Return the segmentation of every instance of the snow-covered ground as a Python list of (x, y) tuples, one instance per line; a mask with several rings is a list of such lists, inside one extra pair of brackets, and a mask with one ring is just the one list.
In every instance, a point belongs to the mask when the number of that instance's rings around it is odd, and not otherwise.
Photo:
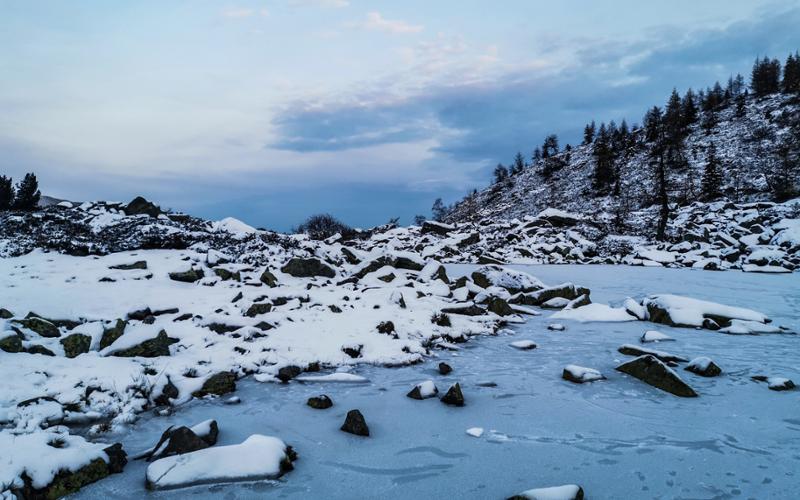
[[(219, 445), (240, 444), (253, 434), (277, 436), (298, 452), (294, 470), (280, 480), (196, 487), (157, 493), (158, 498), (248, 498), (270, 496), (285, 498), (502, 498), (534, 488), (580, 484), (589, 498), (792, 498), (796, 493), (800, 463), (800, 391), (776, 392), (750, 378), (756, 374), (800, 380), (800, 335), (734, 335), (641, 322), (582, 322), (561, 318), (565, 331), (547, 330), (552, 312), (527, 317), (527, 323), (434, 354), (421, 364), (390, 368), (359, 364), (352, 371), (370, 381), (356, 384), (326, 380), (273, 385), (241, 380), (236, 393), (243, 403), (226, 406), (224, 399), (192, 400), (167, 417), (147, 414), (116, 438), (133, 455), (150, 447), (169, 425), (192, 425), (213, 417), (220, 425)], [(795, 276), (616, 266), (519, 266), (547, 283), (576, 282), (591, 289), (593, 302), (621, 306), (627, 296), (674, 294), (757, 310), (795, 331), (800, 327), (800, 280)], [(616, 352), (622, 344), (637, 344), (646, 330), (657, 330), (675, 339), (655, 348), (688, 358), (709, 357), (723, 370), (719, 377), (703, 378), (676, 366), (675, 370), (700, 396), (696, 398), (677, 398), (613, 369), (631, 358)], [(145, 462), (131, 461), (123, 472), (84, 488), (76, 498), (141, 498), (144, 494)], [(458, 381), (466, 399), (465, 407), (445, 406), (434, 398), (419, 401), (405, 396), (416, 384), (432, 379), (441, 394)], [(560, 378), (564, 368), (571, 364), (599, 370), (608, 379), (578, 385)], [(371, 430), (367, 439), (338, 431), (349, 409), (362, 411)], [(308, 408), (306, 398), (325, 393), (335, 402), (327, 411)], [(509, 344), (525, 339), (536, 343), (536, 350), (519, 350)], [(472, 266), (447, 266), (451, 278), (472, 271)], [(436, 368), (444, 360), (454, 371), (443, 377)], [(465, 432), (471, 428), (484, 428), (479, 438)]]

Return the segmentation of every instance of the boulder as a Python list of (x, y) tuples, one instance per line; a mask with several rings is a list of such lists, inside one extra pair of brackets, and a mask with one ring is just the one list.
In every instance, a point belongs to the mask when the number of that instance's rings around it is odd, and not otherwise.
[(584, 500), (584, 492), (581, 486), (575, 485), (565, 485), (559, 486), (531, 489), (510, 497), (506, 500)]
[(348, 411), (345, 421), (340, 429), (345, 432), (360, 436), (369, 436), (370, 432), (364, 417), (358, 409)]
[(153, 401), (156, 405), (163, 406), (167, 406), (171, 404), (171, 400), (175, 399), (179, 397), (179, 390), (170, 380), (167, 376), (167, 381), (161, 390), (161, 394), (153, 399)]
[(301, 367), (294, 365), (290, 365), (280, 368), (276, 377), (282, 382), (285, 383), (298, 376), (302, 371)]
[(14, 317), (14, 314), (10, 311), (9, 310), (4, 308), (0, 308), (0, 319), (10, 319)]
[(47, 338), (57, 338), (61, 335), (57, 326), (53, 322), (36, 316), (32, 316), (21, 320), (15, 320), (15, 322), (26, 328), (35, 332), (41, 336)]
[(537, 345), (533, 342), (529, 340), (522, 340), (518, 341), (515, 341), (510, 344), (513, 347), (520, 350), (532, 350), (537, 348)]
[(661, 351), (654, 350), (629, 344), (625, 344), (618, 349), (619, 353), (630, 356), (636, 356), (651, 355), (666, 363), (686, 362), (689, 359), (674, 355)]
[(452, 372), (452, 367), (448, 364), (444, 362), (440, 362), (438, 366), (438, 370), (441, 375), (447, 375)]
[(145, 214), (154, 217), (158, 217), (162, 212), (158, 206), (140, 196), (136, 196), (123, 210), (127, 216)]
[(303, 258), (291, 258), (281, 269), (281, 271), (294, 277), (305, 278), (320, 276), (329, 278), (333, 278), (337, 275), (332, 268), (315, 258), (301, 259)]
[(720, 375), (722, 372), (721, 368), (717, 365), (708, 357), (698, 357), (689, 362), (689, 363), (684, 369), (688, 371), (704, 377), (714, 377)]
[[(12, 334), (0, 338), (0, 350), (10, 353), (17, 353), (22, 351), (22, 340), (19, 335), (15, 333), (10, 333)], [(1, 332), (4, 334), (9, 332)]]
[[(160, 439), (157, 443), (150, 451), (140, 458), (145, 458), (148, 462), (171, 456), (188, 453), (207, 448), (210, 446), (208, 442), (200, 437), (191, 429), (185, 426), (176, 427), (169, 427), (162, 435)], [(216, 443), (216, 432), (213, 439)], [(216, 421), (213, 426), (216, 428)]]
[(431, 233), (436, 234), (440, 236), (446, 236), (450, 231), (454, 230), (454, 227), (448, 224), (445, 224), (433, 221), (424, 221), (421, 227), (421, 233), (424, 234)]
[(497, 297), (492, 297), (489, 301), (487, 306), (487, 310), (491, 312), (500, 316), (504, 316), (513, 315), (514, 311), (504, 299)]
[(778, 391), (786, 391), (794, 389), (795, 385), (793, 381), (787, 378), (777, 377), (770, 377), (762, 375), (751, 376), (752, 380), (760, 382), (767, 382), (769, 390)]
[(205, 381), (200, 389), (192, 393), (192, 396), (199, 398), (208, 395), (215, 395), (219, 396), (236, 390), (236, 377), (234, 373), (230, 372), (221, 372), (213, 375)]
[(193, 268), (186, 271), (178, 272), (169, 272), (169, 278), (175, 281), (183, 282), (188, 283), (193, 283), (200, 280), (204, 277), (204, 271), (201, 269), (197, 269)]
[(676, 373), (660, 360), (654, 356), (650, 355), (644, 355), (619, 366), (615, 369), (639, 379), (648, 384), (665, 391), (681, 397), (697, 397), (697, 393), (680, 378)]
[(146, 270), (148, 267), (147, 262), (143, 260), (139, 260), (141, 261), (136, 261), (132, 263), (125, 264), (121, 264), (109, 266), (109, 269), (116, 270)]
[(361, 352), (363, 348), (363, 344), (356, 344), (348, 346), (343, 346), (341, 350), (351, 358), (357, 358), (361, 357)]
[(307, 401), (307, 405), (312, 408), (317, 409), (326, 409), (332, 407), (333, 403), (330, 397), (326, 395), (320, 395), (315, 397), (310, 397)]
[(583, 383), (607, 379), (598, 370), (590, 368), (583, 367), (576, 365), (568, 365), (563, 369), (562, 378), (571, 382), (582, 384)]
[(446, 308), (442, 309), (441, 313), (447, 314), (451, 314), (473, 316), (483, 315), (487, 312), (482, 308), (473, 304), (474, 305), (456, 307)]
[(435, 397), (438, 393), (438, 390), (433, 381), (429, 380), (416, 385), (408, 394), (407, 392), (407, 397), (418, 400), (421, 400)]
[(120, 357), (144, 357), (149, 358), (163, 356), (170, 356), (169, 346), (175, 343), (179, 342), (179, 340), (168, 336), (165, 330), (161, 330), (155, 338), (147, 340), (137, 345), (118, 351), (112, 353), (113, 356)]
[(526, 305), (539, 306), (555, 298), (562, 298), (571, 301), (577, 299), (583, 295), (590, 296), (590, 290), (586, 288), (577, 286), (571, 283), (565, 283), (560, 285), (546, 288), (530, 293), (521, 293), (512, 298), (511, 302)]
[(91, 344), (92, 338), (87, 335), (75, 333), (65, 337), (60, 340), (61, 346), (62, 344), (66, 358), (74, 358), (81, 354), (89, 352)]
[(278, 281), (274, 274), (268, 270), (265, 270), (261, 275), (259, 279), (264, 284), (271, 288), (278, 287)]
[(32, 354), (37, 354), (49, 356), (55, 356), (55, 353), (49, 349), (41, 345), (32, 345), (25, 349), (25, 352)]
[(272, 303), (253, 303), (247, 310), (245, 313), (245, 316), (250, 317), (255, 317), (259, 315), (269, 313), (272, 308)]
[(441, 399), (442, 402), (448, 405), (459, 406), (459, 407), (464, 406), (465, 400), (459, 384), (457, 383), (448, 389), (447, 393)]
[(383, 321), (377, 325), (377, 331), (382, 334), (394, 334), (396, 330), (393, 321)]
[(241, 281), (241, 273), (238, 271), (234, 272), (222, 267), (217, 267), (213, 269), (214, 274), (224, 281), (232, 280), (237, 281)]

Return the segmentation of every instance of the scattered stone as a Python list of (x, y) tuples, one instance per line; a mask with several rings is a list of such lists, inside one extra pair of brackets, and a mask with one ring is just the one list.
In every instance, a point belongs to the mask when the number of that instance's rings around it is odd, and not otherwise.
[(722, 371), (719, 366), (714, 363), (709, 357), (698, 357), (689, 362), (689, 363), (684, 369), (688, 371), (704, 377), (714, 377), (720, 375)]
[(343, 424), (340, 429), (345, 432), (360, 436), (369, 436), (370, 432), (365, 420), (364, 417), (359, 410), (356, 409), (348, 411), (344, 424)]
[(433, 381), (429, 380), (416, 385), (408, 394), (407, 392), (407, 397), (414, 399), (421, 400), (435, 397), (438, 393), (438, 390), (435, 385)]
[(10, 319), (14, 317), (14, 314), (10, 311), (9, 310), (4, 308), (0, 308), (0, 319)]
[(639, 347), (629, 344), (625, 344), (618, 349), (619, 353), (630, 356), (636, 356), (651, 355), (666, 363), (675, 362), (685, 362), (689, 360), (686, 358), (670, 354), (665, 352)]
[(459, 407), (464, 406), (465, 402), (464, 397), (459, 384), (457, 383), (450, 387), (446, 394), (441, 399), (442, 402), (448, 405), (459, 406)]
[[(211, 445), (207, 441), (201, 438), (192, 430), (184, 425), (179, 427), (169, 427), (162, 435), (160, 439), (154, 447), (142, 456), (136, 458), (144, 458), (149, 462), (170, 456), (183, 454), (207, 448)], [(214, 436), (214, 442), (216, 442), (216, 433)], [(216, 428), (216, 421), (213, 426)]]
[(116, 270), (146, 270), (148, 267), (147, 262), (143, 260), (139, 260), (141, 261), (136, 261), (132, 263), (126, 264), (121, 264), (109, 266), (109, 269)]
[(580, 384), (590, 382), (607, 379), (598, 370), (590, 368), (583, 367), (576, 365), (568, 365), (563, 369), (562, 378), (569, 381)]
[(760, 382), (767, 382), (769, 390), (780, 391), (786, 391), (794, 389), (795, 385), (793, 381), (787, 378), (777, 377), (770, 377), (762, 375), (751, 376), (752, 380)]
[(282, 367), (278, 371), (277, 378), (284, 383), (288, 383), (292, 379), (298, 376), (302, 371), (301, 367), (294, 365), (290, 365)]
[(165, 330), (161, 330), (156, 337), (129, 348), (118, 351), (112, 353), (113, 356), (120, 357), (143, 357), (150, 358), (162, 356), (170, 356), (169, 346), (175, 343), (179, 342), (179, 340), (168, 336)]
[(22, 340), (18, 334), (11, 332), (2, 332), (3, 334), (10, 333), (10, 335), (0, 338), (0, 350), (10, 353), (17, 353), (22, 351)]
[(226, 399), (223, 403), (227, 405), (234, 405), (242, 403), (240, 397), (236, 396), (232, 396), (232, 397)]
[(153, 315), (151, 310), (148, 306), (146, 308), (129, 312), (127, 315), (127, 319), (131, 320), (142, 321), (149, 317)]
[(245, 316), (250, 317), (255, 317), (259, 315), (265, 314), (270, 312), (272, 308), (272, 303), (253, 303), (247, 310), (245, 313)]
[[(49, 356), (55, 356), (55, 353), (49, 349), (41, 345), (33, 345), (29, 347), (24, 351), (30, 354), (37, 354)], [(0, 349), (2, 349), (1, 345)]]
[(230, 372), (220, 372), (209, 377), (204, 383), (200, 390), (193, 392), (192, 396), (199, 398), (209, 395), (215, 395), (219, 396), (236, 390), (236, 377), (234, 373)]
[(533, 342), (529, 340), (518, 340), (520, 341), (515, 341), (510, 344), (513, 347), (520, 350), (532, 350), (537, 348), (537, 345)]
[(193, 268), (187, 271), (177, 272), (169, 272), (169, 278), (175, 281), (183, 282), (188, 283), (193, 283), (198, 281), (204, 277), (204, 271), (201, 269), (197, 269)]
[(144, 214), (155, 218), (159, 216), (162, 212), (158, 206), (140, 196), (136, 196), (123, 210), (127, 216)]
[(510, 497), (506, 500), (584, 500), (584, 492), (581, 486), (575, 485), (565, 485), (561, 486), (531, 489)]
[(361, 357), (361, 352), (364, 346), (361, 343), (356, 345), (348, 346), (343, 346), (342, 351), (350, 357), (355, 359)]
[(552, 323), (547, 326), (548, 331), (549, 330), (554, 331), (565, 331), (566, 327), (562, 324), (558, 323)]
[(473, 316), (483, 315), (487, 312), (482, 308), (474, 304), (469, 306), (454, 307), (450, 308), (444, 308), (441, 312), (445, 314), (451, 314)]
[(667, 335), (657, 331), (653, 330), (649, 330), (644, 333), (640, 339), (641, 343), (661, 342), (668, 341), (674, 341), (675, 339)]
[(271, 288), (278, 287), (278, 281), (274, 274), (268, 270), (265, 270), (260, 277), (260, 281), (264, 284)]
[(392, 321), (384, 321), (379, 323), (377, 327), (377, 331), (382, 334), (391, 334), (395, 333), (395, 327)]
[(439, 373), (442, 375), (447, 375), (452, 372), (452, 367), (448, 364), (444, 362), (440, 362), (438, 366)]
[(320, 395), (315, 397), (310, 397), (307, 401), (307, 405), (312, 408), (317, 409), (327, 409), (333, 406), (333, 403), (330, 397), (326, 395)]
[(648, 384), (665, 391), (681, 397), (697, 397), (697, 393), (680, 378), (676, 373), (660, 360), (652, 355), (643, 355), (633, 360), (618, 366), (616, 370), (630, 375), (643, 381)]
[(500, 316), (504, 316), (513, 315), (514, 311), (504, 299), (498, 297), (494, 297), (490, 299), (487, 308), (487, 310), (491, 312)]
[(440, 236), (446, 236), (449, 232), (454, 230), (455, 228), (448, 224), (439, 223), (434, 221), (424, 221), (421, 227), (421, 233), (424, 234), (431, 233), (436, 234)]
[(61, 346), (62, 344), (66, 358), (74, 358), (81, 354), (89, 352), (91, 344), (92, 338), (87, 335), (75, 333), (65, 337), (60, 340)]
[(170, 380), (167, 376), (167, 381), (162, 390), (160, 395), (153, 400), (156, 405), (161, 406), (168, 406), (171, 404), (171, 400), (173, 400), (179, 397), (179, 390)]
[(294, 277), (305, 278), (320, 276), (329, 278), (333, 278), (337, 275), (332, 268), (315, 258), (301, 259), (303, 258), (291, 258), (281, 269), (281, 271)]
[(15, 322), (26, 328), (35, 332), (41, 336), (47, 338), (56, 338), (61, 336), (60, 332), (57, 326), (52, 322), (36, 316), (32, 316), (21, 320), (15, 320)]

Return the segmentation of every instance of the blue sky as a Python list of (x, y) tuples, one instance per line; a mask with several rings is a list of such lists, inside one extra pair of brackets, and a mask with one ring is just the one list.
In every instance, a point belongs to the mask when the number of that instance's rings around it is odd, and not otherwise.
[(286, 230), (311, 213), (327, 211), (354, 225), (370, 226), (398, 216), (406, 223), (417, 213), (427, 214), (436, 196), (452, 202), (471, 188), (485, 186), (496, 162), (508, 163), (518, 150), (528, 155), (547, 133), (557, 132), (564, 142), (577, 140), (584, 123), (592, 119), (638, 122), (645, 108), (664, 101), (672, 87), (705, 86), (739, 71), (746, 75), (756, 55), (784, 56), (800, 46), (800, 8), (795, 1), (675, 0), (667, 2), (566, 0), (558, 1), (444, 1), (274, 0), (270, 1), (146, 0), (136, 2), (0, 0), (0, 172), (19, 178), (26, 171), (36, 171), (45, 194), (76, 200), (101, 199), (127, 200), (140, 193), (168, 207), (211, 218), (235, 216), (254, 225)]

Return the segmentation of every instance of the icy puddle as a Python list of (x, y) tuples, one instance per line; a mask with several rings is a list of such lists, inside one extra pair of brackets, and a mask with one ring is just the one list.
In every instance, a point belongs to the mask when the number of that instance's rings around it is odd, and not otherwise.
[[(254, 433), (277, 436), (294, 447), (299, 456), (294, 470), (278, 481), (201, 486), (169, 491), (147, 492), (144, 487), (146, 462), (131, 460), (124, 472), (84, 488), (78, 498), (502, 498), (532, 488), (574, 483), (582, 485), (588, 498), (794, 498), (800, 481), (800, 391), (775, 392), (749, 378), (762, 373), (800, 381), (800, 335), (733, 336), (707, 331), (671, 328), (644, 322), (584, 323), (560, 320), (566, 331), (547, 330), (552, 312), (545, 311), (508, 334), (474, 339), (456, 351), (441, 352), (423, 364), (400, 368), (360, 367), (354, 372), (370, 380), (366, 383), (310, 382), (283, 385), (242, 380), (236, 393), (243, 403), (225, 406), (221, 401), (192, 401), (170, 417), (144, 416), (122, 440), (131, 457), (154, 444), (169, 425), (192, 425), (212, 417), (220, 422), (220, 445), (237, 444)], [(672, 293), (758, 310), (796, 331), (800, 326), (800, 276), (664, 269), (596, 266), (516, 266), (552, 284), (571, 281), (591, 288), (593, 301), (619, 304), (627, 296)], [(708, 356), (724, 370), (720, 377), (703, 378), (676, 367), (676, 372), (699, 393), (699, 398), (678, 398), (614, 370), (620, 363), (633, 359), (616, 352), (621, 344), (634, 344), (690, 358)], [(453, 382), (460, 382), (467, 403), (463, 408), (445, 406), (435, 398), (416, 401), (405, 396), (416, 384), (434, 379), (441, 396)], [(579, 385), (561, 379), (562, 369), (570, 364), (597, 369), (608, 379)], [(372, 437), (358, 437), (339, 431), (348, 409), (361, 409)], [(327, 411), (306, 407), (307, 397), (325, 393), (335, 402)], [(668, 334), (675, 341), (641, 344), (638, 340), (647, 329)], [(448, 376), (439, 375), (436, 365), (443, 360), (454, 368)], [(537, 349), (517, 349), (511, 342), (533, 340)], [(448, 266), (450, 275), (468, 272), (470, 266)]]

